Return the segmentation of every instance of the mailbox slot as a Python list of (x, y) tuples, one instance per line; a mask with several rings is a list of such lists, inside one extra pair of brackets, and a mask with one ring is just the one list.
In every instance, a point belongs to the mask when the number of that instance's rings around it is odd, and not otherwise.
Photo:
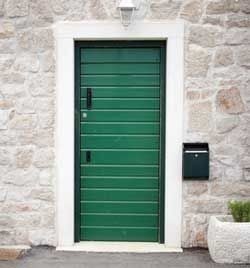
[(209, 147), (208, 143), (184, 143), (183, 146), (183, 176), (184, 180), (208, 180), (209, 178)]

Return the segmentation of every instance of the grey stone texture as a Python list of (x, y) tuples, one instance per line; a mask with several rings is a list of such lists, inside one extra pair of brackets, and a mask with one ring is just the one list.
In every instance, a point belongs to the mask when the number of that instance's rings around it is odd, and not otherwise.
[[(0, 0), (0, 170), (1, 174), (0, 185), (0, 244), (56, 245), (55, 212), (56, 207), (55, 200), (55, 123), (56, 113), (55, 105), (56, 93), (55, 64), (56, 60), (55, 41), (53, 30), (54, 24), (59, 21), (103, 20), (120, 20), (115, 5), (115, 0)], [(250, 195), (250, 126), (250, 0), (143, 0), (140, 12), (136, 15), (137, 19), (156, 20), (168, 20), (183, 19), (185, 23), (185, 120), (184, 141), (206, 141), (210, 143), (211, 155), (210, 182), (183, 182), (183, 228), (182, 243), (183, 247), (207, 247), (206, 235), (208, 222), (211, 215), (227, 213), (227, 202), (231, 199), (247, 199)]]

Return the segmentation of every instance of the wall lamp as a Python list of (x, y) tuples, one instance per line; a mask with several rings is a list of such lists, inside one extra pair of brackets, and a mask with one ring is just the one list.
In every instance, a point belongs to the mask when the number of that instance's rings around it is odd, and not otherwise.
[(139, 9), (139, 0), (118, 0), (118, 6), (117, 8), (119, 9), (121, 22), (124, 27), (128, 27), (131, 23), (134, 15), (134, 11)]

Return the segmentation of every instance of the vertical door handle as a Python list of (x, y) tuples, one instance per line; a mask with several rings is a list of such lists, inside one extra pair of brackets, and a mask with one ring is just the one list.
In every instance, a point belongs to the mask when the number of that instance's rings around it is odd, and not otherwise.
[(91, 151), (86, 151), (86, 161), (87, 163), (91, 162)]
[(91, 88), (87, 88), (87, 108), (89, 111), (92, 107), (92, 89)]

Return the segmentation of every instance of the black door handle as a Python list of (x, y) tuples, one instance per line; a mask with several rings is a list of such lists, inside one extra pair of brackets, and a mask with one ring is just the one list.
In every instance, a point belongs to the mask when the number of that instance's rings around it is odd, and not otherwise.
[(92, 107), (92, 89), (91, 88), (87, 88), (87, 108), (89, 111)]
[(91, 151), (86, 151), (86, 161), (87, 163), (91, 162)]

